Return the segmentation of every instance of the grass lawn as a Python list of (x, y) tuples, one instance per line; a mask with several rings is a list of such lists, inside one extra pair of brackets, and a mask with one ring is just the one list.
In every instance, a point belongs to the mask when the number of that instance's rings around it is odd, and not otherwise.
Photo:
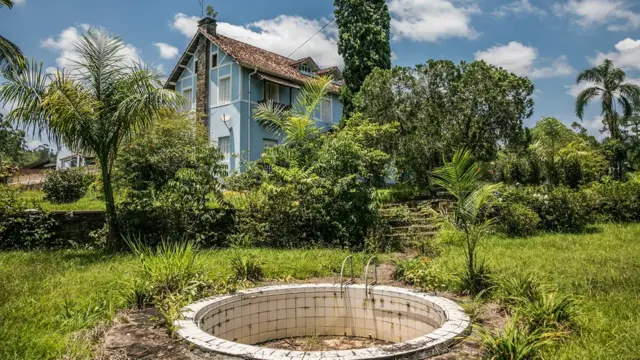
[[(628, 225), (603, 225), (595, 228), (593, 233), (578, 235), (542, 235), (524, 239), (494, 238), (486, 241), (480, 251), (481, 257), (487, 260), (490, 265), (501, 274), (528, 272), (536, 274), (542, 282), (553, 286), (561, 292), (579, 296), (581, 310), (580, 321), (582, 326), (580, 333), (574, 335), (555, 352), (544, 357), (551, 359), (640, 359), (640, 224)], [(448, 248), (442, 256), (435, 260), (451, 272), (456, 272), (463, 267), (462, 251), (457, 248)]]
[(71, 203), (57, 204), (44, 200), (44, 192), (40, 190), (25, 190), (20, 192), (20, 198), (28, 202), (29, 204), (34, 203), (39, 205), (43, 210), (50, 211), (64, 211), (87, 210), (105, 210), (105, 205), (104, 200), (98, 198), (97, 194), (89, 190), (86, 195), (78, 201)]
[[(112, 317), (120, 306), (118, 293), (123, 287), (122, 280), (134, 272), (137, 264), (131, 255), (106, 255), (90, 251), (56, 251), (52, 252), (0, 252), (0, 359), (47, 359), (64, 357), (74, 359), (92, 358), (90, 332), (81, 330), (90, 329), (97, 324)], [(327, 277), (339, 272), (342, 261), (348, 252), (340, 250), (288, 250), (252, 249), (243, 252), (257, 254), (263, 261), (263, 267), (266, 277), (272, 279)], [(228, 275), (230, 251), (225, 250), (202, 251), (207, 268), (213, 276)], [(354, 261), (355, 271), (361, 275), (366, 258), (365, 254), (356, 254)]]
[[(499, 273), (532, 272), (538, 275), (544, 282), (556, 287), (562, 292), (575, 294), (581, 298), (581, 330), (546, 358), (583, 359), (636, 359), (640, 345), (640, 225), (604, 225), (596, 227), (592, 233), (580, 235), (557, 235), (549, 234), (523, 239), (492, 238), (484, 243), (480, 253)], [(92, 328), (96, 324), (111, 317), (119, 307), (118, 292), (122, 287), (122, 280), (134, 271), (136, 263), (131, 255), (109, 255), (86, 251), (59, 251), (55, 252), (0, 252), (0, 359), (34, 359), (67, 357), (72, 358), (91, 358), (90, 334), (81, 330)], [(276, 250), (255, 249), (243, 251), (258, 254), (263, 260), (266, 277), (280, 279), (330, 276), (337, 271), (348, 252), (337, 250)], [(226, 250), (202, 252), (211, 275), (228, 274), (230, 252)], [(443, 255), (434, 260), (450, 273), (458, 272), (462, 265), (462, 249), (452, 246), (445, 249)], [(359, 253), (355, 261), (357, 273), (361, 274), (365, 255)]]

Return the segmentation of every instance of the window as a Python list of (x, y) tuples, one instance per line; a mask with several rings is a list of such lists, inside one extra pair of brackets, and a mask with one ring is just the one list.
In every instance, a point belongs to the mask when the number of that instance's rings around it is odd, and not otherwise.
[(300, 71), (303, 72), (311, 73), (312, 72), (310, 67), (306, 64), (301, 64), (299, 68)]
[(217, 54), (212, 54), (211, 57), (211, 68), (214, 68), (218, 66), (218, 58)]
[(198, 62), (196, 59), (194, 66), (195, 70), (195, 74), (198, 74)]
[(185, 103), (184, 111), (188, 111), (193, 110), (193, 92), (191, 88), (183, 90), (183, 95), (186, 100), (186, 105)]
[(323, 99), (320, 105), (320, 120), (329, 123), (333, 122), (332, 121), (332, 117), (331, 100), (329, 99)]
[(264, 148), (265, 150), (269, 148), (277, 146), (278, 144), (277, 140), (269, 139), (263, 139)]
[(227, 78), (220, 79), (219, 84), (219, 105), (226, 104), (230, 103), (232, 99), (231, 98), (231, 80), (228, 76)]
[(280, 102), (279, 91), (279, 87), (277, 84), (269, 82), (265, 82), (265, 95), (264, 100), (267, 101), (273, 101), (274, 103), (278, 103)]
[(218, 147), (224, 156), (224, 161), (229, 161), (230, 157), (230, 138), (231, 137), (228, 136), (224, 137), (219, 137), (218, 142)]

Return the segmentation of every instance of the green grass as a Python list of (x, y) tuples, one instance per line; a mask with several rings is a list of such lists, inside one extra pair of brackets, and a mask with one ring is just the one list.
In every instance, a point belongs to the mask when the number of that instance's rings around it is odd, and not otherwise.
[[(578, 295), (580, 312), (579, 319), (581, 326), (567, 341), (545, 357), (556, 359), (637, 359), (640, 347), (640, 224), (627, 225), (604, 225), (595, 227), (592, 233), (576, 235), (560, 235), (546, 234), (528, 238), (514, 239), (498, 237), (487, 240), (480, 249), (480, 254), (499, 274), (532, 273), (544, 283), (554, 286), (560, 293)], [(447, 247), (442, 255), (434, 261), (450, 273), (457, 272), (463, 267), (462, 250), (455, 247)]]
[[(92, 347), (89, 329), (101, 322), (110, 319), (120, 306), (119, 291), (125, 287), (123, 280), (136, 271), (137, 261), (130, 255), (104, 255), (98, 252), (84, 251), (0, 252), (0, 359), (49, 359), (65, 357), (75, 359), (92, 358)], [(239, 251), (246, 254), (253, 254), (261, 259), (265, 277), (269, 279), (303, 279), (311, 277), (328, 277), (340, 271), (341, 261), (348, 255), (347, 251), (326, 249), (310, 250), (290, 250), (251, 249)], [(231, 250), (212, 250), (200, 252), (207, 270), (214, 278), (227, 277), (230, 273)], [(367, 255), (355, 254), (354, 265), (357, 276), (362, 274)], [(388, 260), (390, 256), (383, 256), (381, 260)]]
[(89, 190), (86, 195), (78, 201), (71, 203), (57, 204), (44, 200), (44, 192), (40, 190), (25, 190), (20, 192), (20, 198), (30, 203), (38, 204), (43, 210), (50, 211), (66, 211), (89, 210), (105, 210), (105, 205), (104, 200), (98, 198), (97, 194)]
[[(554, 286), (561, 294), (572, 294), (579, 297), (579, 329), (557, 348), (544, 356), (549, 359), (636, 359), (640, 345), (640, 224), (628, 225), (601, 225), (588, 234), (572, 235), (546, 234), (529, 238), (513, 239), (498, 237), (487, 240), (480, 249), (480, 254), (499, 274), (532, 273), (544, 283)], [(120, 306), (118, 292), (125, 286), (121, 281), (135, 271), (136, 262), (131, 255), (103, 255), (97, 252), (81, 251), (58, 251), (54, 252), (0, 252), (0, 359), (91, 358), (91, 340), (82, 331), (110, 318)], [(304, 250), (247, 249), (240, 252), (260, 256), (265, 277), (271, 279), (303, 279), (311, 277), (327, 277), (339, 272), (341, 263), (348, 252), (328, 249)], [(208, 272), (216, 279), (230, 275), (231, 250), (209, 250), (201, 253)], [(449, 274), (457, 273), (463, 266), (462, 249), (452, 246), (444, 248), (442, 255), (432, 261)], [(355, 273), (361, 276), (367, 255), (355, 254)], [(381, 261), (389, 261), (391, 256), (383, 256)]]

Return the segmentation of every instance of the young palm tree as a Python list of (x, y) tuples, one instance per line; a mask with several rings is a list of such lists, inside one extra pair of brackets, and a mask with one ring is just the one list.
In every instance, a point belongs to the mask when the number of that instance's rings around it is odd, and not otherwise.
[(490, 219), (482, 219), (481, 210), (488, 200), (490, 195), (501, 187), (501, 184), (488, 184), (481, 181), (481, 171), (477, 163), (473, 161), (470, 151), (459, 151), (454, 154), (451, 162), (447, 162), (440, 168), (433, 171), (433, 183), (443, 188), (453, 196), (456, 200), (452, 214), (448, 218), (452, 225), (463, 233), (465, 238), (466, 273), (463, 277), (465, 280), (463, 284), (472, 295), (476, 295), (484, 290), (482, 275), (476, 260), (477, 254), (477, 247), (482, 238), (492, 230), (494, 222)]
[[(21, 51), (17, 46), (7, 39), (0, 34), (0, 67), (15, 66), (19, 65), (24, 59), (24, 57)], [(0, 0), (0, 8), (7, 6), (10, 10), (13, 6), (13, 0)]]
[[(584, 111), (588, 104), (595, 98), (600, 98), (602, 103), (602, 108), (601, 113), (604, 117), (603, 121), (606, 129), (610, 132), (612, 138), (616, 140), (621, 140), (621, 134), (620, 127), (632, 114), (634, 105), (640, 104), (640, 86), (629, 83), (625, 83), (626, 74), (623, 70), (616, 68), (611, 60), (606, 59), (601, 65), (585, 70), (577, 76), (577, 84), (583, 83), (592, 84), (592, 86), (582, 91), (576, 99), (575, 110), (576, 115), (582, 120), (584, 115)], [(618, 106), (622, 112), (623, 118), (618, 117)]]
[(534, 143), (530, 145), (530, 149), (534, 155), (543, 165), (548, 184), (552, 187), (557, 184), (558, 176), (557, 162), (558, 158), (558, 151), (575, 139), (576, 135), (560, 121), (551, 117), (545, 117), (538, 122), (532, 132)]
[(146, 127), (164, 110), (179, 108), (184, 101), (176, 92), (162, 89), (160, 76), (156, 71), (137, 64), (128, 64), (123, 55), (124, 44), (121, 40), (102, 31), (89, 30), (87, 34), (80, 37), (75, 46), (78, 56), (71, 71), (59, 70), (52, 76), (44, 74), (42, 64), (33, 63), (25, 68), (7, 70), (2, 73), (7, 81), (0, 86), (0, 102), (13, 104), (13, 109), (6, 115), (9, 120), (18, 122), (33, 129), (45, 129), (49, 136), (65, 144), (74, 151), (93, 154), (98, 160), (102, 176), (109, 229), (109, 240), (112, 246), (117, 232), (117, 222), (112, 185), (112, 168), (122, 142)]

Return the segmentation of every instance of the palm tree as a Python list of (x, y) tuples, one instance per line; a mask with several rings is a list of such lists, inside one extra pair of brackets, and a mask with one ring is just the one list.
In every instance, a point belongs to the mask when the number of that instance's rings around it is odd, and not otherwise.
[[(604, 117), (603, 121), (606, 129), (608, 129), (613, 139), (620, 140), (621, 136), (620, 126), (632, 115), (634, 106), (640, 103), (640, 86), (629, 83), (625, 83), (626, 74), (623, 70), (616, 68), (611, 60), (606, 59), (601, 65), (585, 70), (577, 76), (577, 84), (584, 83), (594, 85), (580, 92), (576, 100), (575, 109), (576, 115), (583, 121), (584, 111), (590, 101), (597, 97), (601, 98), (602, 106), (601, 113)], [(623, 116), (620, 120), (617, 109), (618, 105), (619, 106)]]
[(71, 71), (58, 70), (52, 75), (45, 75), (42, 64), (33, 62), (28, 66), (3, 71), (3, 75), (7, 81), (0, 86), (0, 102), (13, 104), (13, 109), (6, 115), (9, 120), (21, 123), (30, 129), (46, 129), (48, 135), (57, 141), (61, 141), (74, 151), (93, 154), (98, 160), (102, 176), (109, 231), (109, 241), (112, 246), (117, 232), (117, 223), (112, 184), (112, 168), (122, 142), (145, 128), (165, 109), (177, 109), (185, 100), (177, 93), (162, 88), (160, 75), (156, 70), (125, 61), (123, 54), (124, 45), (120, 38), (112, 36), (103, 31), (90, 30), (76, 41), (75, 46), (78, 56)]
[[(0, 68), (12, 66), (18, 66), (24, 61), (24, 57), (21, 51), (17, 46), (7, 39), (0, 34)], [(13, 0), (0, 0), (0, 8), (7, 6), (10, 10), (13, 6)]]
[(464, 234), (465, 242), (466, 272), (463, 276), (463, 286), (474, 296), (486, 289), (482, 271), (476, 261), (477, 255), (477, 247), (482, 238), (491, 231), (494, 222), (490, 219), (482, 219), (481, 211), (492, 193), (500, 188), (502, 184), (488, 184), (481, 181), (482, 173), (477, 163), (473, 161), (470, 151), (455, 151), (451, 162), (445, 161), (443, 166), (433, 171), (433, 183), (443, 188), (453, 196), (456, 200), (452, 214), (448, 218), (451, 224)]
[[(314, 152), (302, 150), (311, 146), (310, 138), (318, 136), (321, 132), (313, 118), (314, 113), (333, 86), (331, 77), (319, 77), (307, 80), (293, 103), (291, 108), (269, 101), (259, 104), (252, 115), (268, 130), (285, 136), (281, 151), (287, 154), (288, 160), (296, 162), (300, 165), (308, 165), (311, 160), (308, 156)], [(288, 149), (295, 149), (298, 151), (285, 151)]]

